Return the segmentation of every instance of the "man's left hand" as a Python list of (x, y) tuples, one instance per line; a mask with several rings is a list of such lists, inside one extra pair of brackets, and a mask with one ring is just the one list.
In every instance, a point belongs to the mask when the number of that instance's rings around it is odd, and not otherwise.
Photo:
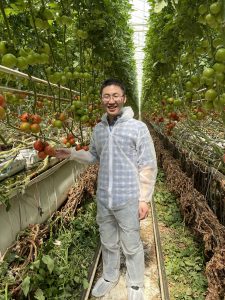
[(143, 201), (140, 201), (139, 204), (139, 220), (141, 220), (145, 219), (148, 215), (149, 211), (149, 207), (147, 203)]

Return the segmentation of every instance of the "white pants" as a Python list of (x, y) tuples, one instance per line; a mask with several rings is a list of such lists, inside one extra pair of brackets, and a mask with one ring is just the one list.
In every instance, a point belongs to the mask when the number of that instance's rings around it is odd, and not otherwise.
[(102, 244), (103, 272), (104, 279), (111, 281), (115, 281), (119, 278), (120, 260), (120, 244), (126, 259), (127, 272), (126, 277), (128, 286), (135, 286), (144, 287), (144, 256), (143, 245), (140, 236), (140, 226), (138, 212), (138, 204), (129, 204), (117, 210), (110, 210), (98, 202), (97, 209), (97, 222), (99, 226), (101, 242)]

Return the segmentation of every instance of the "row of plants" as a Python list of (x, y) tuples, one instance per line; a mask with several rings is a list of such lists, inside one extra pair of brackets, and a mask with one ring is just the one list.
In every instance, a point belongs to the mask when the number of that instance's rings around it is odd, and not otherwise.
[[(86, 200), (77, 210), (75, 216), (71, 217), (69, 222), (65, 222), (62, 216), (48, 220), (48, 227), (51, 229), (49, 234), (41, 234), (38, 241), (37, 234), (32, 244), (39, 244), (32, 257), (27, 256), (25, 252), (20, 254), (20, 243), (5, 255), (4, 260), (0, 262), (0, 299), (37, 299), (41, 300), (48, 299), (80, 299), (82, 291), (88, 287), (88, 275), (90, 267), (92, 263), (99, 240), (97, 225), (95, 220), (96, 210), (96, 204), (92, 201)], [(25, 232), (21, 232), (20, 236), (26, 236)], [(23, 239), (19, 239), (22, 245)], [(32, 230), (28, 228), (26, 231)]]
[[(191, 135), (196, 135), (208, 145), (204, 153), (206, 157), (209, 149), (216, 154), (211, 163), (217, 166), (225, 161), (224, 152), (225, 96), (225, 34), (224, 30), (225, 12), (225, 2), (221, 0), (215, 1), (211, 0), (206, 2), (202, 0), (189, 1), (171, 0), (148, 0), (151, 5), (149, 21), (148, 20), (149, 29), (146, 36), (142, 101), (144, 114), (168, 135), (173, 135), (175, 127), (179, 129), (179, 124), (183, 123), (182, 127), (188, 127)], [(218, 138), (212, 147), (212, 142), (216, 135)], [(206, 128), (207, 123), (207, 134), (202, 132), (202, 128)]]
[(156, 205), (161, 240), (164, 258), (165, 268), (168, 282), (170, 297), (171, 300), (180, 300), (205, 299), (207, 286), (206, 276), (204, 275), (205, 263), (203, 245), (194, 237), (192, 233), (185, 225), (182, 219), (176, 198), (168, 189), (165, 184), (165, 175), (161, 170), (158, 175), (156, 190), (154, 198)]
[[(128, 0), (121, 1), (117, 0), (112, 2), (107, 0), (95, 1), (85, 0), (75, 1), (69, 0), (63, 1), (21, 0), (5, 1), (0, 2), (0, 136), (0, 162), (9, 161), (3, 168), (12, 163), (20, 150), (26, 148), (37, 150), (38, 157), (43, 160), (48, 157), (54, 156), (54, 148), (60, 146), (88, 150), (89, 139), (92, 128), (101, 119), (102, 111), (99, 96), (100, 85), (103, 80), (110, 77), (120, 78), (126, 83), (129, 103), (136, 109), (137, 98), (134, 55), (134, 50), (132, 38), (133, 33), (129, 25), (131, 5)], [(18, 75), (17, 71), (24, 73)]]

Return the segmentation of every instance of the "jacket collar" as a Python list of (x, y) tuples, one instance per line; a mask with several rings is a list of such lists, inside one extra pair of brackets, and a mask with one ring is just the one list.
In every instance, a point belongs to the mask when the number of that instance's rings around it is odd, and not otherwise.
[[(125, 107), (122, 108), (122, 113), (121, 117), (117, 118), (117, 121), (115, 122), (119, 122), (118, 123), (126, 121), (133, 118), (134, 117), (134, 113), (131, 107), (129, 106)], [(105, 123), (103, 124), (108, 125), (107, 114), (106, 112), (105, 115), (104, 113), (101, 119), (102, 123)]]

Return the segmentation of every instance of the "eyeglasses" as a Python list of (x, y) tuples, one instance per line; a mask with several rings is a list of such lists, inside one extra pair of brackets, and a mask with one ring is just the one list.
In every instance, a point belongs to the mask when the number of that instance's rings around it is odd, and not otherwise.
[(124, 95), (113, 94), (109, 95), (111, 94), (105, 94), (102, 96), (102, 100), (105, 102), (108, 102), (111, 98), (115, 101), (119, 101), (123, 96), (124, 98)]

